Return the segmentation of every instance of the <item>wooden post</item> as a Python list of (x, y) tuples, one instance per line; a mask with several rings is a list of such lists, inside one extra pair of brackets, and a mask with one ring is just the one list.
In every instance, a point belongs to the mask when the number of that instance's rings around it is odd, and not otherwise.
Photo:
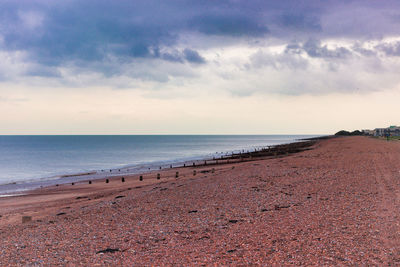
[(22, 223), (26, 223), (32, 221), (32, 217), (30, 216), (22, 216)]
[(142, 181), (143, 181), (143, 177), (144, 176), (140, 175), (139, 180)]
[(179, 176), (179, 172), (176, 172), (176, 173), (175, 177), (178, 178)]
[(157, 179), (160, 179), (160, 173), (157, 173)]
[(107, 180), (104, 182), (109, 183), (109, 179), (105, 179)]
[(121, 179), (121, 182), (125, 182), (125, 178), (123, 176)]
[(196, 174), (196, 170), (193, 171), (193, 176), (197, 175)]
[(92, 184), (92, 181), (90, 180), (87, 182), (90, 184)]

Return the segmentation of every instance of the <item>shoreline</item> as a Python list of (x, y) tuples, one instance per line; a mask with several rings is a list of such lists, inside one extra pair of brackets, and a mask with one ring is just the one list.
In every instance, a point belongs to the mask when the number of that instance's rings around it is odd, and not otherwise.
[[(0, 185), (0, 197), (4, 197), (4, 195), (12, 195), (25, 194), (28, 192), (41, 188), (57, 185), (75, 183), (84, 183), (90, 180), (95, 180), (104, 179), (112, 177), (138, 175), (160, 170), (170, 169), (170, 166), (177, 168), (188, 166), (194, 164), (201, 166), (203, 162), (208, 162), (211, 166), (215, 160), (216, 161), (216, 165), (221, 164), (225, 161), (234, 160), (243, 155), (245, 162), (247, 157), (260, 157), (260, 153), (269, 150), (275, 151), (275, 148), (284, 147), (288, 145), (291, 146), (292, 144), (318, 140), (325, 137), (323, 136), (319, 136), (302, 139), (294, 139), (292, 142), (266, 146), (258, 146), (262, 149), (253, 148), (254, 150), (241, 149), (228, 152), (215, 153), (213, 158), (211, 155), (191, 158), (186, 160), (174, 160), (159, 162), (147, 163), (143, 163), (139, 165), (127, 165), (116, 168), (84, 171), (76, 173), (62, 174), (47, 178), (40, 178), (28, 181), (12, 182)], [(273, 154), (269, 154), (269, 156), (273, 156)]]
[[(191, 164), (168, 167), (159, 169), (155, 169), (140, 173), (129, 174), (123, 173), (114, 173), (108, 174), (103, 177), (92, 179), (87, 179), (66, 183), (61, 183), (30, 189), (23, 191), (17, 191), (0, 198), (0, 210), (16, 212), (6, 220), (0, 220), (0, 226), (19, 222), (21, 216), (27, 216), (26, 207), (29, 210), (34, 210), (46, 203), (46, 204), (61, 201), (73, 202), (77, 199), (85, 199), (92, 200), (104, 197), (100, 192), (108, 194), (117, 190), (122, 190), (126, 189), (131, 190), (154, 185), (161, 184), (175, 180), (190, 179), (188, 180), (197, 179), (203, 175), (211, 174), (217, 172), (233, 170), (238, 165), (265, 160), (284, 158), (291, 155), (312, 149), (317, 140), (304, 141), (306, 140), (270, 146), (260, 150), (222, 156), (222, 158), (214, 159), (205, 160), (190, 161)], [(37, 220), (39, 220), (50, 212), (45, 208), (43, 211), (36, 211), (32, 214), (27, 214)], [(142, 182), (140, 179), (141, 175), (143, 178)], [(159, 173), (160, 179), (157, 178)]]
[[(394, 265), (399, 262), (400, 250), (400, 227), (398, 223), (400, 199), (399, 172), (400, 142), (388, 142), (366, 137), (342, 137), (316, 141), (311, 148), (298, 153), (227, 164), (168, 169), (143, 175), (143, 182), (138, 176), (126, 177), (123, 183), (120, 177), (110, 178), (108, 183), (103, 180), (97, 180), (90, 184), (61, 185), (37, 190), (28, 195), (0, 199), (0, 248), (3, 254), (0, 260), (1, 265), (97, 265), (203, 265), (217, 264), (222, 265), (350, 265)], [(157, 173), (162, 175), (157, 181)]]

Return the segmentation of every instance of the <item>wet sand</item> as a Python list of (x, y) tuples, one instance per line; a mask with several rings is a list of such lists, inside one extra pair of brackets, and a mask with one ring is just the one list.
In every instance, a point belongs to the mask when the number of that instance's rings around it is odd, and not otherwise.
[[(283, 157), (239, 163), (191, 168), (170, 169), (161, 171), (161, 180), (156, 179), (156, 172), (145, 174), (143, 181), (139, 181), (139, 176), (124, 176), (125, 182), (119, 177), (110, 178), (110, 183), (106, 184), (104, 179), (86, 183), (62, 185), (36, 190), (24, 196), (0, 198), (0, 265), (125, 265), (199, 265), (204, 264), (233, 265), (263, 264), (285, 265), (289, 264), (318, 265), (400, 265), (400, 227), (399, 223), (400, 171), (400, 142), (390, 142), (364, 137), (346, 137), (318, 141), (311, 150)], [(32, 222), (22, 223), (22, 216), (32, 216)], [(175, 172), (179, 170), (179, 177), (175, 178)]]

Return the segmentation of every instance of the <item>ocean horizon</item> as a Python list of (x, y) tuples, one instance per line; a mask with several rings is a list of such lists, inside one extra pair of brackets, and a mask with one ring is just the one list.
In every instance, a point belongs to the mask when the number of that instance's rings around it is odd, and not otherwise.
[[(293, 142), (300, 139), (315, 137), (321, 135), (0, 135), (0, 194), (26, 190), (58, 183), (64, 183), (86, 179), (93, 179), (125, 173), (134, 174), (193, 160), (198, 160), (245, 150), (250, 151), (264, 147)], [(88, 175), (74, 176), (74, 174), (91, 173)]]

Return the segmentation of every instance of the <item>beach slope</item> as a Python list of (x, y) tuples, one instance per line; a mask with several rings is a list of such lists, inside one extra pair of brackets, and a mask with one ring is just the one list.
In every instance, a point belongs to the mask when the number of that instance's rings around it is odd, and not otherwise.
[[(195, 176), (192, 168), (171, 170), (162, 173), (160, 181), (149, 176), (141, 182), (135, 177), (126, 177), (126, 182), (122, 183), (116, 178), (107, 184), (99, 180), (91, 185), (67, 185), (39, 190), (27, 196), (0, 199), (0, 265), (109, 265), (199, 265), (204, 264), (233, 265), (263, 264), (288, 265), (400, 265), (400, 208), (400, 142), (390, 142), (364, 137), (344, 137), (317, 141), (313, 149), (283, 157), (216, 166), (214, 172), (207, 166), (198, 168)], [(32, 216), (32, 221), (25, 223), (20, 222), (23, 215)], [(179, 178), (173, 177), (179, 170)]]

